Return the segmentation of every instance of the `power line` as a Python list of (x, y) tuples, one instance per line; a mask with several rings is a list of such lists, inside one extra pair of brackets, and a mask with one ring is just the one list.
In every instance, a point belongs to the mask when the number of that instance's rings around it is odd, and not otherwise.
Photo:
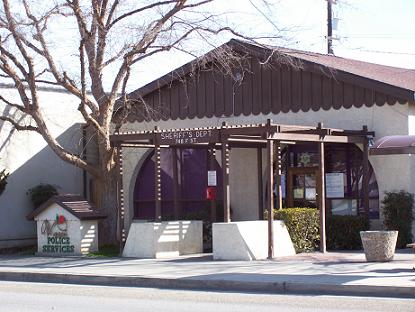
[(406, 55), (415, 56), (415, 53), (405, 52), (400, 52), (386, 51), (374, 50), (359, 48), (350, 48), (349, 46), (350, 49), (357, 50), (364, 52), (374, 53), (387, 54), (402, 55)]
[(411, 39), (415, 39), (415, 36), (406, 36), (408, 37), (396, 36), (391, 35), (389, 36), (379, 35), (373, 34), (375, 35), (342, 35), (339, 37), (347, 39), (355, 38), (370, 39), (394, 39), (398, 40)]

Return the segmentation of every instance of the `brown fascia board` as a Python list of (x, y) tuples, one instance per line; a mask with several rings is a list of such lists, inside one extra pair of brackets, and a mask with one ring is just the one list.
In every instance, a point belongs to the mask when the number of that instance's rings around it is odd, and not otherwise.
[[(363, 76), (314, 62), (295, 56), (290, 55), (290, 49), (275, 47), (276, 52), (296, 60), (299, 62), (300, 69), (314, 73), (326, 75), (328, 78), (332, 77), (348, 83), (361, 86), (365, 88), (371, 89), (411, 102), (415, 101), (415, 90), (411, 90), (377, 80), (373, 78)], [(229, 43), (233, 43), (234, 46), (245, 47), (246, 52), (259, 57), (267, 57), (272, 50), (270, 47), (263, 47), (233, 39)], [(291, 50), (296, 53), (308, 53), (305, 51)], [(289, 64), (288, 59), (286, 64)], [(311, 54), (317, 54), (316, 52)]]
[(405, 100), (412, 103), (415, 99), (415, 91), (407, 89), (370, 78), (365, 77), (355, 74), (341, 70), (328, 67), (324, 65), (313, 63), (307, 60), (303, 60), (304, 65), (303, 69), (307, 71), (319, 74), (322, 74), (330, 78), (330, 77), (353, 85), (357, 85), (367, 89), (372, 89), (379, 92), (396, 97), (396, 98)]
[[(311, 72), (318, 74), (323, 74), (329, 77), (334, 77), (348, 83), (357, 85), (393, 96), (411, 102), (415, 101), (415, 90), (411, 90), (387, 83), (371, 78), (362, 76), (338, 69), (304, 59), (298, 56), (289, 55), (291, 50), (294, 53), (308, 53), (304, 51), (277, 47), (261, 46), (244, 41), (232, 39), (230, 41), (200, 57), (180, 67), (161, 77), (138, 89), (127, 95), (132, 99), (146, 96), (158, 89), (169, 84), (178, 79), (188, 75), (201, 59), (205, 59), (206, 64), (210, 63), (214, 60), (215, 52), (221, 49), (225, 46), (231, 47), (237, 51), (262, 58), (267, 58), (273, 50), (283, 57), (280, 61), (282, 65), (289, 65), (294, 66), (293, 61), (297, 62), (299, 68)], [(118, 107), (122, 104), (117, 104)]]

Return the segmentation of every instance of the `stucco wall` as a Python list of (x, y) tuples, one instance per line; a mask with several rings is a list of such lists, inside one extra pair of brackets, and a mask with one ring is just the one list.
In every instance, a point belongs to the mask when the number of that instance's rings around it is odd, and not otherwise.
[[(415, 135), (415, 106), (409, 106), (408, 108), (409, 112), (408, 119), (408, 130), (409, 135)], [(415, 192), (415, 156), (413, 155), (409, 155), (411, 169), (410, 172), (410, 176), (412, 188), (410, 192), (414, 194)], [(414, 222), (413, 220), (412, 227), (412, 237), (414, 242), (415, 240), (415, 206), (414, 204), (413, 210)], [(395, 157), (397, 156), (392, 156)]]
[(257, 154), (256, 149), (249, 149), (233, 148), (230, 153), (230, 168), (232, 168), (230, 175), (230, 183), (231, 205), (232, 213), (231, 218), (235, 221), (239, 221), (258, 220), (259, 216), (258, 211), (258, 201)]
[[(242, 124), (265, 123), (267, 118), (272, 119), (274, 123), (301, 125), (316, 125), (321, 121), (325, 127), (355, 130), (361, 130), (363, 125), (367, 125), (369, 129), (376, 132), (376, 139), (386, 135), (409, 134), (410, 124), (408, 116), (415, 115), (415, 108), (408, 105), (397, 104), (392, 106), (387, 105), (380, 107), (376, 106), (335, 110), (324, 110), (292, 113), (282, 113), (277, 115), (237, 116), (226, 118), (214, 118), (175, 120), (126, 124), (122, 130), (127, 131), (152, 130), (156, 124), (161, 129), (188, 127), (220, 126), (224, 120), (229, 124)], [(258, 210), (257, 203), (256, 153), (254, 149), (241, 152), (237, 149), (233, 149), (230, 160), (231, 166), (230, 176), (231, 192), (231, 204), (235, 220), (244, 220), (255, 219)], [(415, 192), (414, 176), (415, 172), (415, 165), (412, 155), (398, 155), (396, 156), (371, 156), (369, 160), (373, 167), (378, 180), (380, 199), (386, 191), (403, 189), (413, 193)], [(126, 203), (132, 202), (132, 194), (127, 190), (136, 180), (128, 180), (132, 177), (128, 172), (133, 168), (139, 158), (138, 154), (134, 154), (134, 158), (124, 153), (125, 162), (128, 162), (129, 169), (125, 168), (124, 182)], [(127, 211), (132, 209), (126, 206)], [(415, 129), (415, 123), (411, 129)]]
[[(25, 216), (33, 209), (26, 193), (28, 189), (40, 183), (48, 183), (57, 186), (59, 191), (63, 193), (82, 193), (82, 171), (66, 163), (57, 157), (47, 145), (40, 135), (36, 133), (13, 131), (9, 124), (0, 122), (0, 169), (5, 168), (10, 174), (5, 192), (0, 197), (0, 247), (23, 245), (35, 242), (36, 234), (35, 222), (26, 220)], [(66, 93), (49, 90), (38, 90), (42, 108), (46, 117), (46, 122), (53, 136), (55, 136), (62, 145), (76, 153), (81, 150), (81, 127), (79, 123), (83, 120), (77, 109), (79, 100)], [(1, 95), (17, 103), (19, 101), (14, 89), (2, 87), (0, 91)], [(13, 111), (9, 111), (0, 103), (0, 109), (5, 113), (13, 114)]]

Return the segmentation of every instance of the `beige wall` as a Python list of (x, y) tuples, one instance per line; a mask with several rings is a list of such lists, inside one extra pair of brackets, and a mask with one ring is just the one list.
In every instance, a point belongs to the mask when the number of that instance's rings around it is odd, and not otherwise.
[[(25, 216), (34, 209), (26, 194), (28, 189), (40, 183), (47, 183), (57, 186), (59, 191), (63, 193), (82, 193), (82, 171), (58, 158), (39, 134), (31, 132), (16, 131), (7, 123), (0, 122), (0, 170), (5, 168), (10, 174), (5, 192), (0, 196), (0, 248), (35, 243), (36, 235), (35, 222), (26, 220)], [(81, 149), (81, 123), (83, 119), (77, 109), (80, 101), (71, 95), (54, 90), (38, 90), (42, 109), (46, 117), (46, 122), (52, 134), (62, 145), (75, 153), (79, 153)], [(18, 102), (15, 88), (0, 87), (0, 94), (4, 97), (10, 99), (14, 102)], [(7, 109), (4, 105), (0, 104), (1, 113), (15, 116), (15, 111)]]
[[(411, 131), (415, 132), (415, 116), (415, 108), (406, 104), (397, 104), (392, 106), (387, 105), (380, 107), (376, 106), (335, 110), (324, 110), (292, 113), (281, 113), (277, 115), (237, 116), (226, 118), (211, 118), (161, 121), (157, 122), (133, 123), (126, 124), (122, 131), (129, 131), (152, 130), (156, 124), (160, 129), (192, 127), (220, 126), (224, 120), (229, 124), (248, 124), (265, 123), (268, 117), (275, 123), (312, 126), (321, 121), (325, 127), (355, 130), (361, 130), (363, 125), (367, 125), (369, 129), (376, 132), (376, 139), (388, 135), (407, 134)], [(257, 192), (256, 153), (255, 149), (242, 151), (233, 148), (230, 159), (231, 165), (230, 177), (231, 193), (231, 203), (234, 220), (251, 220), (256, 219), (258, 214)], [(397, 155), (395, 156), (371, 156), (370, 161), (376, 174), (381, 200), (385, 191), (398, 190), (403, 189), (415, 194), (415, 163), (412, 155)], [(135, 183), (135, 178), (131, 180), (132, 176), (130, 172), (134, 169), (140, 156), (135, 152), (134, 156), (124, 153), (124, 162), (128, 163), (128, 167), (125, 167), (124, 185), (125, 189), (126, 203), (132, 203), (131, 185)], [(132, 210), (129, 206), (126, 210)]]

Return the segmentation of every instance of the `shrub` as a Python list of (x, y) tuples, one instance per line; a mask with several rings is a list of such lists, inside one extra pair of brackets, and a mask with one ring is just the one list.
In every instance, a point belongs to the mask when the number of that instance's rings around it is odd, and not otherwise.
[(343, 250), (347, 250), (360, 249), (362, 248), (360, 236), (360, 231), (364, 231), (368, 230), (370, 226), (369, 221), (365, 216), (339, 215), (332, 215), (327, 217), (326, 222), (327, 244), (327, 249)]
[(283, 220), (285, 223), (292, 240), (297, 253), (316, 250), (319, 245), (320, 236), (319, 233), (319, 213), (317, 209), (311, 208), (285, 208), (281, 210), (274, 210), (274, 218), (278, 220)]
[(413, 218), (413, 211), (412, 213), (414, 199), (412, 194), (402, 190), (398, 192), (386, 192), (384, 198), (382, 202), (383, 206), (383, 210), (385, 218), (384, 223), (388, 230), (395, 230), (399, 231), (397, 243), (397, 248), (402, 248), (406, 246), (406, 244), (412, 242), (411, 226)]
[(8, 179), (9, 174), (4, 171), (6, 170), (2, 170), (0, 173), (0, 196), (3, 193), (7, 184), (7, 177)]
[(59, 194), (58, 193), (57, 189), (55, 186), (48, 184), (44, 184), (42, 183), (30, 189), (27, 192), (34, 207), (35, 208), (39, 207), (41, 205), (52, 197)]

